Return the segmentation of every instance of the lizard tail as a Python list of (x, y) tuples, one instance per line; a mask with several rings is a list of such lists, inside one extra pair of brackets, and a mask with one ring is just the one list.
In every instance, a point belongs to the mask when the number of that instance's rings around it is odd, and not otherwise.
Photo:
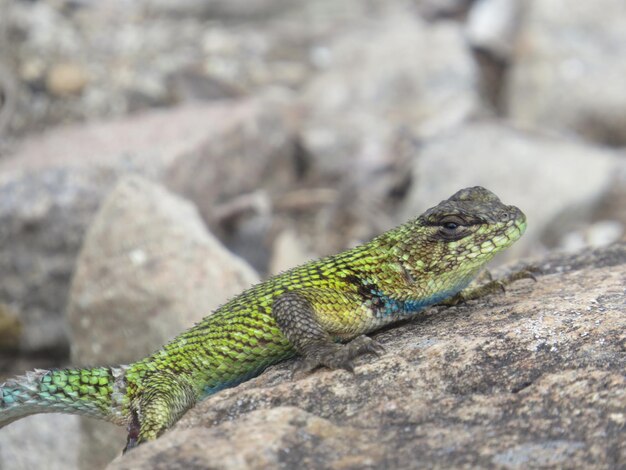
[(10, 379), (0, 386), (0, 428), (18, 419), (32, 414), (58, 412), (90, 416), (122, 424), (124, 421), (120, 405), (118, 379), (123, 375), (124, 367), (99, 367), (93, 368), (50, 370), (35, 370), (18, 377)]

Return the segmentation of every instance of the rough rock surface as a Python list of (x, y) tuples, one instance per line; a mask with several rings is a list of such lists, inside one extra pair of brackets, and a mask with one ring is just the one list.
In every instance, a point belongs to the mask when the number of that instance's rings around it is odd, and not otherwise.
[(626, 243), (622, 243), (592, 252), (555, 256), (538, 263), (545, 272), (537, 281), (518, 281), (504, 294), (498, 294), (447, 310), (433, 308), (411, 322), (375, 335), (388, 349), (381, 359), (361, 358), (355, 372), (321, 370), (294, 382), (290, 377), (291, 363), (275, 366), (257, 378), (208, 398), (191, 411), (169, 432), (156, 441), (144, 445), (111, 463), (109, 469), (258, 468), (497, 468), (505, 469), (554, 468), (617, 469), (626, 464), (624, 433), (626, 396), (626, 308), (624, 288), (626, 277)]
[(594, 206), (610, 191), (616, 174), (626, 166), (622, 153), (556, 137), (522, 131), (501, 123), (486, 121), (461, 126), (425, 143), (413, 163), (413, 185), (404, 202), (404, 208), (398, 221), (419, 215), (427, 208), (446, 198), (460, 188), (475, 185), (481, 185), (495, 192), (504, 202), (517, 205), (527, 214), (529, 222), (527, 234), (505, 255), (514, 259), (532, 247), (536, 252), (544, 245), (556, 246), (560, 238), (570, 233), (573, 229), (590, 221)]
[(528, 127), (539, 129), (555, 129), (567, 132), (575, 132), (597, 141), (614, 145), (626, 145), (626, 89), (623, 85), (623, 78), (626, 74), (626, 50), (623, 46), (626, 41), (626, 4), (621, 0), (601, 0), (590, 2), (571, 2), (567, 0), (535, 0), (526, 3), (525, 17), (521, 27), (517, 50), (508, 87), (508, 107), (510, 115), (516, 122)]
[[(72, 365), (126, 364), (148, 355), (179, 332), (191, 326), (228, 299), (258, 281), (258, 277), (246, 263), (230, 253), (206, 230), (196, 209), (190, 204), (157, 185), (137, 176), (123, 177), (103, 203), (86, 236), (76, 267), (69, 298), (67, 319), (69, 324), (72, 349), (71, 361)], [(124, 441), (123, 431), (105, 423), (84, 419), (83, 424), (84, 441), (81, 447), (80, 468), (102, 467), (118, 453)], [(120, 438), (111, 442), (109, 428)], [(116, 329), (118, 334), (109, 334)]]

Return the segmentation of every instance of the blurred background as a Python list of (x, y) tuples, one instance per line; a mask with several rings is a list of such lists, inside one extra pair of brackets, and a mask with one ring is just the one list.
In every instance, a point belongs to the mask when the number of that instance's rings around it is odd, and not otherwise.
[[(128, 362), (135, 360), (252, 283), (307, 260), (349, 248), (415, 216), (465, 186), (483, 185), (528, 214), (529, 232), (500, 262), (540, 257), (551, 250), (577, 251), (626, 239), (626, 3), (621, 0), (571, 2), (564, 0), (221, 0), (0, 0), (0, 378), (34, 367)], [(108, 441), (99, 430), (91, 433), (102, 442), (75, 454), (60, 456), (53, 436), (65, 428), (63, 445), (91, 431), (71, 431), (78, 421), (46, 421), (12, 426), (0, 442), (0, 456), (14, 468), (28, 468), (33, 457), (64, 468), (103, 466), (123, 443), (95, 455)], [(43, 433), (33, 452), (14, 449), (33, 439), (33, 428)]]

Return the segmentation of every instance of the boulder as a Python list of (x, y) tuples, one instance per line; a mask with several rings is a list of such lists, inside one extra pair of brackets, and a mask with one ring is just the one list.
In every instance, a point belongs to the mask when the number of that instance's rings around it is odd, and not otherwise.
[[(209, 105), (195, 105), (132, 116), (117, 120), (61, 127), (21, 142), (13, 153), (0, 160), (0, 270), (4, 274), (0, 280), (0, 301), (15, 309), (24, 326), (20, 347), (25, 351), (51, 350), (57, 357), (66, 355), (68, 344), (61, 317), (65, 308), (69, 283), (85, 231), (105, 195), (122, 175), (133, 173), (161, 182), (178, 192), (195, 200), (206, 220), (214, 229), (218, 226), (214, 214), (217, 206), (235, 196), (262, 187), (279, 191), (295, 177), (291, 158), (291, 133), (284, 113), (285, 101), (283, 96), (266, 96), (257, 98), (235, 100)], [(257, 233), (254, 241), (258, 247), (258, 238), (265, 235)]]
[(512, 284), (505, 294), (495, 294), (454, 308), (432, 308), (408, 323), (374, 335), (388, 350), (381, 358), (359, 358), (354, 375), (344, 370), (319, 370), (297, 381), (291, 378), (292, 363), (278, 365), (244, 384), (215, 394), (188, 412), (169, 432), (114, 461), (108, 469), (259, 468), (502, 468), (506, 469), (545, 468), (621, 468), (626, 460), (623, 438), (626, 395), (624, 340), (626, 321), (623, 287), (626, 274), (626, 243), (571, 255), (552, 256), (536, 262), (543, 272), (536, 283), (526, 279)]
[[(258, 277), (245, 262), (228, 252), (205, 228), (197, 211), (192, 205), (155, 184), (137, 176), (123, 177), (107, 197), (90, 227), (78, 260), (70, 293), (67, 315), (71, 339), (72, 365), (115, 364), (130, 363), (149, 354), (178, 333), (194, 324), (228, 299), (258, 281)], [(82, 423), (79, 468), (102, 467), (120, 452), (126, 431), (109, 424), (85, 418)]]
[(420, 137), (429, 136), (456, 124), (481, 111), (477, 80), (477, 71), (459, 26), (451, 22), (426, 23), (418, 17), (405, 13), (388, 14), (347, 31), (323, 49), (325, 56), (325, 70), (312, 79), (303, 91), (302, 102), (304, 117), (303, 142), (317, 159), (317, 164), (323, 169), (333, 170), (337, 168), (350, 171), (376, 169), (393, 157), (393, 144), (403, 132)]
[(621, 0), (601, 0), (590, 2), (572, 2), (565, 0), (539, 0), (526, 3), (525, 16), (521, 26), (507, 93), (507, 106), (510, 117), (518, 124), (535, 129), (550, 129), (566, 133), (575, 133), (604, 144), (626, 146), (626, 88), (623, 84), (626, 73), (626, 50), (623, 46), (626, 42), (626, 4)]
[(25, 352), (46, 351), (48, 355), (59, 358), (67, 355), (68, 342), (63, 317), (71, 276), (84, 233), (98, 207), (103, 193), (115, 180), (115, 174), (108, 169), (91, 168), (75, 171), (66, 167), (56, 167), (34, 172), (22, 171), (0, 172), (0, 273), (0, 301), (10, 307), (17, 315), (23, 327), (19, 339), (20, 349)]
[(44, 466), (50, 470), (73, 470), (78, 468), (78, 455), (76, 451), (81, 441), (80, 417), (71, 415), (48, 414), (27, 417), (11, 424), (7, 427), (0, 430), (0, 470), (27, 470)]

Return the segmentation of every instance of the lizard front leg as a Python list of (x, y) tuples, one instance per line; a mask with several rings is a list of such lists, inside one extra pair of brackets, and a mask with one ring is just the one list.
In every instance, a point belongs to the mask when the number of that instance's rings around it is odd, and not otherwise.
[(333, 338), (322, 326), (318, 320), (314, 308), (306, 298), (296, 292), (289, 292), (278, 297), (273, 304), (272, 311), (277, 324), (299, 354), (303, 355), (303, 360), (297, 368), (301, 371), (308, 372), (320, 366), (325, 366), (332, 369), (342, 368), (352, 372), (353, 368), (352, 360), (365, 353), (383, 354), (384, 348), (379, 343), (364, 335), (360, 335), (345, 344), (337, 343)]
[(518, 280), (525, 279), (531, 279), (536, 282), (535, 274), (539, 272), (539, 269), (533, 266), (526, 266), (499, 279), (492, 279), (489, 272), (485, 271), (478, 279), (486, 278), (487, 282), (481, 285), (473, 285), (463, 290), (452, 297), (440, 303), (440, 305), (453, 306), (466, 301), (474, 300), (493, 293), (505, 291), (508, 285)]

